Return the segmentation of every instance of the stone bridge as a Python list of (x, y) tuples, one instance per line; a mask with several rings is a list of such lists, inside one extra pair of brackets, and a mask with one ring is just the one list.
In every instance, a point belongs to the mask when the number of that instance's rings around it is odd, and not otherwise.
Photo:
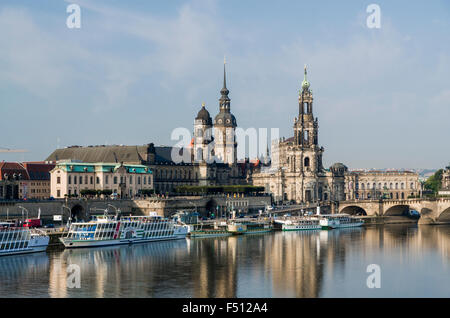
[(450, 198), (438, 198), (436, 199), (416, 199), (394, 200), (365, 200), (345, 201), (339, 202), (338, 209), (338, 213), (345, 213), (353, 215), (357, 214), (361, 215), (376, 216), (401, 216), (410, 209), (418, 211), (420, 214), (419, 224), (441, 224), (450, 223)]

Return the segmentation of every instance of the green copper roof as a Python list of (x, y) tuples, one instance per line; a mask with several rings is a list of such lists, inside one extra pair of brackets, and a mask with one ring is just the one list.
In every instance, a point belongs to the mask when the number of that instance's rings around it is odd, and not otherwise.
[(304, 80), (302, 82), (302, 90), (306, 90), (309, 89), (310, 85), (310, 84), (307, 80), (307, 68), (305, 64), (304, 71)]
[[(121, 164), (115, 163), (90, 163), (68, 162), (60, 162), (62, 163), (57, 163), (55, 168), (59, 168), (65, 171), (72, 172), (77, 172), (81, 173), (85, 172), (89, 173), (96, 172), (114, 172), (121, 167)], [(150, 168), (144, 165), (128, 165), (126, 164), (122, 166), (127, 170), (128, 173), (145, 174), (153, 174)]]

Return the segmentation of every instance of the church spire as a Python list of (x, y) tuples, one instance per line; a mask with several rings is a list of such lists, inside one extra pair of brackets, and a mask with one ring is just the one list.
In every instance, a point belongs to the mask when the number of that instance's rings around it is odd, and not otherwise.
[(224, 97), (228, 98), (229, 91), (226, 86), (226, 61), (224, 56), (224, 64), (223, 85), (223, 89), (222, 87), (221, 92), (222, 98)]
[(224, 70), (223, 87), (220, 92), (221, 94), (221, 96), (219, 100), (220, 102), (220, 109), (227, 110), (229, 111), (230, 105), (230, 98), (228, 97), (229, 91), (226, 86), (226, 61), (224, 56)]
[(307, 90), (309, 90), (310, 84), (307, 79), (307, 67), (305, 63), (304, 70), (304, 79), (302, 83), (302, 91)]
[(224, 56), (224, 75), (223, 88), (226, 88), (226, 59)]

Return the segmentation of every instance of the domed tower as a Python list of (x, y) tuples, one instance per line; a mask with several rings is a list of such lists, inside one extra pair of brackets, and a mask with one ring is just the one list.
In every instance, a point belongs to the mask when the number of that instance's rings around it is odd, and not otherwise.
[(194, 162), (202, 162), (209, 161), (210, 157), (208, 146), (212, 140), (212, 120), (209, 113), (206, 109), (204, 103), (202, 103), (202, 107), (198, 113), (196, 117), (194, 123), (194, 143), (193, 147), (194, 155)]
[(229, 91), (226, 86), (226, 77), (225, 60), (224, 63), (224, 74), (223, 87), (220, 92), (221, 96), (219, 100), (220, 110), (219, 114), (215, 117), (214, 122), (215, 156), (218, 162), (221, 162), (229, 164), (233, 164), (237, 162), (237, 143), (235, 137), (236, 120), (234, 116), (230, 111), (230, 98), (228, 97)]

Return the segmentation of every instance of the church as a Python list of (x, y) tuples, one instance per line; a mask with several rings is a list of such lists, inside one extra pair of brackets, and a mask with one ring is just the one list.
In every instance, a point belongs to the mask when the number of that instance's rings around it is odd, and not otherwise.
[(271, 166), (262, 168), (258, 171), (252, 174), (252, 184), (259, 186), (264, 186), (267, 192), (273, 193), (275, 202), (289, 201), (300, 202), (335, 201), (345, 200), (345, 175), (348, 170), (346, 166), (340, 163), (336, 163), (329, 169), (324, 169), (322, 162), (324, 148), (319, 145), (318, 130), (318, 120), (314, 115), (313, 94), (307, 79), (307, 70), (305, 65), (304, 78), (299, 92), (298, 105), (298, 116), (293, 119), (293, 136), (287, 139), (283, 138), (272, 142)]

